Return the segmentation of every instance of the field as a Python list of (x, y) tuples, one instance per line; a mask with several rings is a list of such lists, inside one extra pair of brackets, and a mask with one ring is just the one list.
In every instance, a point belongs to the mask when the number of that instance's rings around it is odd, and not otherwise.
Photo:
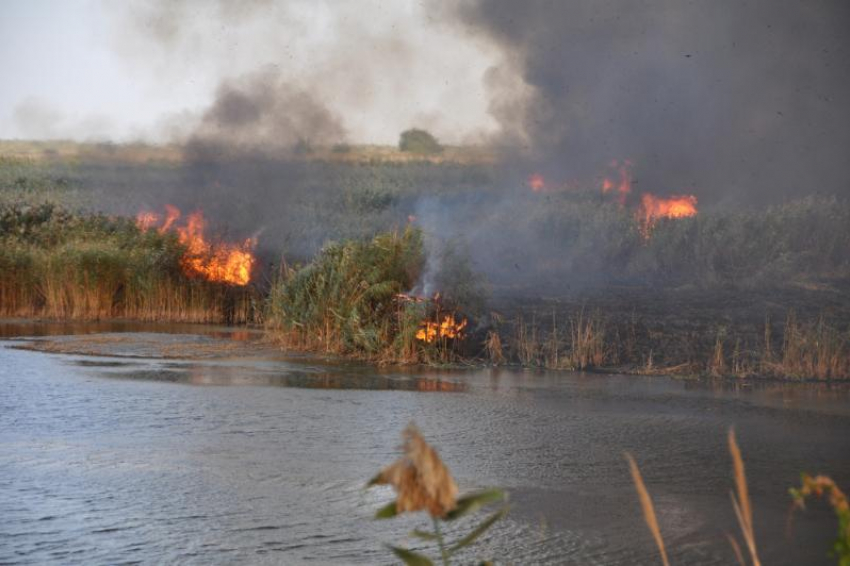
[[(89, 319), (122, 318), (203, 322), (266, 323), (285, 345), (391, 363), (483, 363), (632, 372), (832, 379), (850, 378), (850, 203), (830, 196), (812, 197), (760, 207), (725, 206), (709, 202), (695, 217), (659, 220), (648, 235), (632, 208), (604, 197), (594, 185), (530, 191), (526, 172), (505, 170), (482, 148), (449, 148), (437, 155), (420, 156), (375, 146), (313, 148), (285, 158), (245, 156), (209, 161), (187, 156), (185, 148), (48, 142), (1, 142), (0, 147), (0, 312), (5, 316)], [(180, 270), (185, 247), (172, 233), (140, 230), (131, 219), (139, 210), (160, 210), (169, 203), (188, 211), (202, 208), (222, 240), (258, 239), (252, 284), (242, 287), (203, 281)], [(468, 320), (463, 340), (442, 336), (430, 343), (414, 337), (428, 320), (439, 324), (446, 315)], [(386, 251), (404, 240), (403, 265), (387, 264)], [(366, 281), (369, 300), (349, 291)]]

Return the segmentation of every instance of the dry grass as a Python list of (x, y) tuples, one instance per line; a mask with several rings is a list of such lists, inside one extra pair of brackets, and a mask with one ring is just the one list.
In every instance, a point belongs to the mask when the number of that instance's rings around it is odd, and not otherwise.
[(519, 316), (514, 324), (513, 349), (514, 356), (521, 365), (527, 367), (538, 367), (542, 365), (541, 347), (538, 335), (537, 327), (533, 318), (530, 325), (526, 323), (523, 317)]
[(653, 503), (644, 483), (639, 469), (634, 459), (630, 454), (626, 453), (625, 456), (628, 462), (632, 478), (638, 493), (646, 524), (652, 534), (661, 556), (664, 566), (669, 566), (669, 563), (664, 542), (660, 530), (655, 512)]
[(799, 324), (793, 312), (788, 315), (785, 325), (782, 356), (779, 365), (768, 366), (775, 372), (794, 377), (824, 379), (841, 378), (850, 378), (850, 337), (826, 323), (823, 317), (813, 324)]
[[(735, 437), (734, 430), (730, 429), (728, 435), (728, 444), (733, 463), (734, 477), (736, 489), (736, 493), (729, 493), (744, 540), (752, 562), (753, 566), (760, 566), (760, 561), (757, 552), (753, 525), (752, 508), (747, 485), (743, 460)], [(740, 553), (739, 547), (736, 553)]]
[(571, 322), (571, 344), (569, 361), (572, 368), (581, 370), (591, 368), (598, 368), (603, 366), (605, 362), (605, 335), (604, 324), (598, 316), (585, 317), (582, 310)]
[(485, 349), (489, 363), (495, 366), (504, 364), (506, 360), (504, 353), (500, 336), (497, 331), (489, 331), (485, 343)]
[[(747, 484), (744, 463), (735, 437), (734, 430), (730, 428), (728, 435), (728, 447), (732, 458), (735, 489), (730, 495), (732, 503), (752, 566), (760, 566), (753, 525), (753, 512)], [(637, 490), (646, 523), (657, 545), (665, 566), (669, 564), (664, 543), (656, 517), (653, 503), (644, 483), (638, 467), (633, 457), (628, 452), (625, 456), (628, 462), (633, 481)], [(743, 565), (746, 563), (741, 546), (732, 535), (726, 534), (738, 563)]]

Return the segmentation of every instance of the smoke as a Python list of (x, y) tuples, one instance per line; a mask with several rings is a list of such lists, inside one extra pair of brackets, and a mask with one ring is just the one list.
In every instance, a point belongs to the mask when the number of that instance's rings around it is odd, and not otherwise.
[(562, 179), (585, 178), (599, 171), (612, 159), (632, 159), (640, 188), (658, 192), (696, 191), (702, 202), (711, 203), (730, 197), (747, 202), (776, 201), (806, 192), (849, 193), (850, 183), (846, 161), (850, 138), (850, 40), (850, 4), (839, 0), (776, 0), (691, 2), (676, 0), (621, 1), (617, 0), (573, 0), (566, 2), (515, 2), (508, 0), (477, 0), (462, 4), (454, 14), (465, 33), (482, 35), (498, 44), (507, 57), (488, 74), (492, 113), (501, 123), (504, 143), (546, 172)]
[[(410, 213), (425, 231), (428, 258), (420, 292), (431, 293), (452, 277), (445, 260), (457, 249), (473, 250), (474, 268), (504, 292), (539, 292), (627, 280), (641, 244), (623, 241), (634, 229), (633, 209), (641, 193), (697, 195), (701, 210), (778, 202), (811, 193), (849, 194), (847, 159), (850, 136), (850, 44), (850, 4), (836, 0), (775, 0), (684, 2), (680, 0), (532, 2), (476, 0), (459, 4), (406, 5), (419, 19), (376, 9), (374, 21), (365, 21), (357, 4), (321, 2), (268, 3), (187, 2), (133, 3), (122, 44), (126, 57), (139, 57), (175, 89), (197, 79), (209, 92), (198, 110), (174, 113), (170, 131), (181, 133), (188, 160), (168, 180), (138, 195), (155, 206), (168, 201), (188, 209), (198, 207), (243, 238), (262, 230), (261, 246), (306, 259), (330, 238), (362, 237), (402, 224)], [(304, 160), (300, 150), (351, 140), (393, 142), (401, 130), (413, 125), (428, 128), (445, 141), (476, 135), (498, 149), (499, 161), (483, 178), (449, 187), (429, 175), (451, 175), (452, 167), (410, 173)], [(611, 173), (612, 162), (631, 164), (632, 195), (600, 195), (599, 176)], [(530, 173), (539, 173), (556, 192), (533, 193), (525, 182)], [(481, 108), (485, 108), (498, 128), (482, 127)], [(581, 187), (583, 192), (562, 190), (567, 184)]]
[(31, 96), (23, 100), (14, 107), (12, 118), (15, 126), (23, 137), (42, 140), (51, 139), (66, 139), (75, 137), (90, 141), (102, 141), (108, 139), (108, 134), (111, 124), (109, 118), (101, 115), (71, 116), (44, 100), (38, 97)]
[(345, 134), (340, 118), (307, 91), (285, 82), (278, 72), (268, 69), (234, 80), (225, 81), (218, 89), (213, 104), (204, 113), (200, 123), (188, 142), (193, 151), (203, 150), (207, 152), (214, 148), (270, 156), (283, 154), (294, 149), (305, 148), (313, 144), (326, 146), (344, 141)]
[[(221, 0), (136, 0), (119, 4), (103, 3), (115, 23), (112, 47), (130, 65), (153, 96), (184, 101), (193, 112), (221, 102), (223, 89), (245, 90), (247, 81), (266, 81), (268, 89), (290, 99), (295, 91), (310, 96), (339, 118), (341, 127), (358, 143), (395, 144), (401, 131), (414, 126), (427, 128), (443, 140), (455, 143), (493, 131), (497, 125), (486, 113), (486, 92), (481, 78), (498, 56), (490, 41), (470, 41), (442, 19), (433, 17), (430, 9), (412, 0), (389, 3), (378, 0), (339, 2), (331, 0), (307, 0), (232, 2)], [(290, 93), (280, 92), (283, 84)]]

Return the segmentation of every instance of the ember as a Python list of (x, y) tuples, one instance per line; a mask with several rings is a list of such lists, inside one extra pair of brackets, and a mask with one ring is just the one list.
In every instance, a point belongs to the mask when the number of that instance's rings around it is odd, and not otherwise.
[(181, 266), (187, 275), (201, 278), (211, 281), (243, 286), (249, 283), (255, 258), (252, 252), (257, 243), (255, 238), (249, 238), (240, 244), (224, 243), (211, 243), (204, 238), (205, 219), (200, 211), (188, 215), (184, 226), (175, 226), (181, 215), (180, 209), (166, 204), (166, 214), (164, 219), (157, 213), (146, 211), (139, 213), (136, 218), (136, 223), (139, 228), (146, 231), (153, 228), (162, 221), (157, 229), (161, 234), (173, 228), (177, 233), (180, 242), (186, 246), (186, 251), (181, 261)]

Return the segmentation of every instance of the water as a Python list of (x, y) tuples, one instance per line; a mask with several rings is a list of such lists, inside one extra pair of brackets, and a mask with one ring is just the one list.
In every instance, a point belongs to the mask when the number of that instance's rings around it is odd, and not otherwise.
[[(516, 564), (659, 564), (623, 458), (624, 450), (635, 455), (654, 500), (673, 564), (727, 564), (735, 562), (724, 533), (738, 533), (728, 493), (733, 484), (725, 434), (730, 424), (736, 427), (753, 494), (758, 544), (765, 564), (830, 564), (826, 554), (837, 526), (822, 503), (795, 514), (789, 530), (787, 488), (798, 482), (800, 471), (825, 472), (850, 489), (850, 396), (846, 388), (809, 385), (724, 386), (659, 378), (482, 370), (409, 373), (287, 357), (253, 348), (198, 360), (157, 358), (142, 347), (120, 357), (53, 354), (9, 348), (20, 342), (0, 342), (0, 563), (108, 564), (178, 562), (192, 564), (229, 563), (322, 564), (393, 563), (383, 543), (408, 544), (436, 554), (431, 548), (406, 536), (412, 528), (429, 526), (422, 515), (378, 522), (370, 516), (393, 496), (389, 488), (363, 489), (366, 480), (396, 457), (402, 428), (414, 419), (451, 468), (463, 492), (492, 485), (510, 491), (512, 512), (464, 561), (480, 556)], [(137, 326), (52, 325), (0, 325), (3, 335), (164, 330)], [(202, 336), (138, 334), (139, 343), (174, 342), (199, 348), (228, 334), (215, 328)], [(253, 334), (234, 336), (251, 343)]]

